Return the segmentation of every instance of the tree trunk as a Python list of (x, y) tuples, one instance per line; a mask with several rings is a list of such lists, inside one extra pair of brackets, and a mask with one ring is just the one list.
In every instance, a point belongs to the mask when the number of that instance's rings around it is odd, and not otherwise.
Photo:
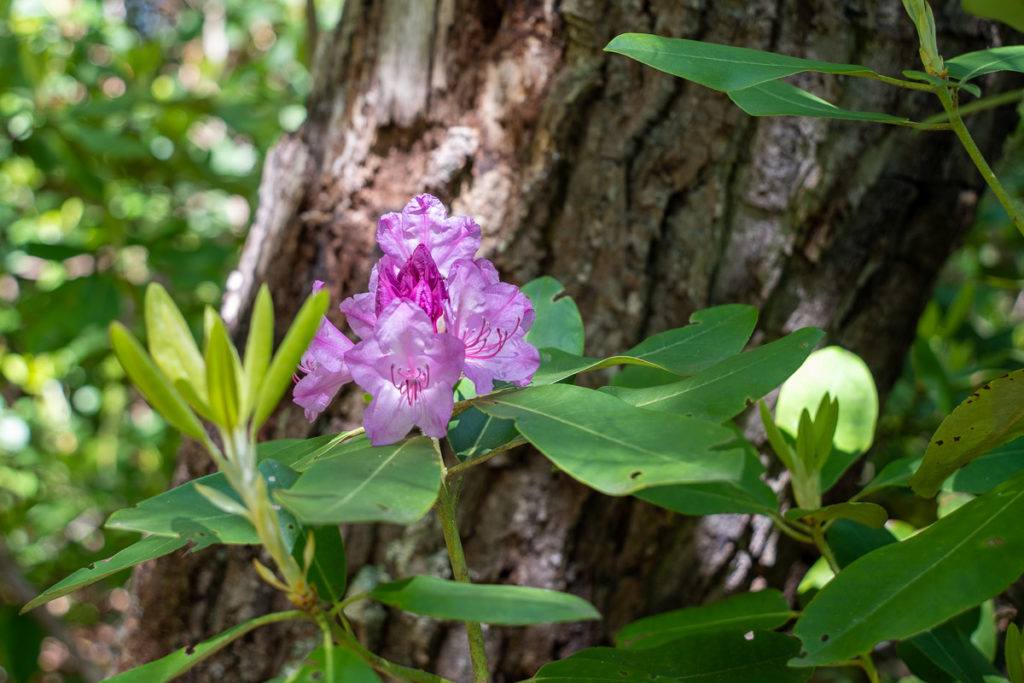
[[(892, 127), (788, 118), (752, 119), (723, 96), (601, 51), (618, 32), (639, 31), (754, 47), (839, 62), (863, 63), (891, 75), (916, 65), (917, 43), (899, 0), (668, 0), (632, 1), (350, 0), (333, 35), (320, 37), (308, 121), (297, 135), (284, 138), (267, 160), (258, 213), (223, 309), (230, 322), (244, 322), (257, 283), (268, 281), (278, 306), (279, 334), (315, 278), (328, 282), (335, 300), (364, 289), (374, 254), (375, 219), (420, 192), (429, 191), (484, 226), (484, 249), (507, 279), (521, 283), (545, 273), (560, 278), (583, 311), (590, 355), (621, 351), (648, 334), (681, 325), (699, 308), (729, 302), (747, 302), (762, 309), (757, 342), (812, 324), (867, 359), (884, 394), (896, 378), (938, 271), (971, 223), (982, 181), (949, 133), (922, 134)], [(459, 516), (474, 580), (546, 587), (578, 593), (599, 606), (603, 622), (486, 631), (495, 680), (519, 680), (552, 658), (607, 639), (614, 630), (638, 615), (694, 603), (759, 584), (792, 585), (800, 569), (799, 550), (779, 541), (765, 524), (741, 515), (689, 520), (629, 499), (605, 498), (579, 485), (524, 448), (469, 474)], [(139, 610), (125, 641), (131, 660), (145, 660), (271, 607), (272, 596), (249, 569), (247, 551), (215, 549), (158, 562), (135, 573)], [(366, 643), (389, 658), (465, 681), (470, 671), (463, 631), (457, 627), (371, 607), (357, 624)], [(448, 572), (440, 531), (432, 517), (411, 527), (357, 526), (346, 529), (351, 571), (372, 565), (389, 576)], [(935, 110), (928, 97), (870, 82), (809, 74), (796, 80), (843, 106), (920, 117)], [(205, 664), (194, 680), (262, 680), (294, 653), (280, 633), (267, 630)], [(353, 391), (310, 428), (294, 406), (282, 408), (266, 436), (300, 436), (339, 430), (359, 423), (359, 399)], [(994, 43), (992, 28), (964, 16), (952, 0), (936, 4), (943, 51), (954, 54)], [(1011, 114), (989, 112), (970, 121), (982, 148), (995, 155), (1013, 123)], [(206, 467), (194, 452), (182, 456), (181, 479)]]

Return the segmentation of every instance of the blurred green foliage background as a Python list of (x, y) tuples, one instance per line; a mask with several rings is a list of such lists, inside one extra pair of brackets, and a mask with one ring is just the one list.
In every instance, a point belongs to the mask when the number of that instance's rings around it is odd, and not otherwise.
[[(113, 553), (132, 539), (100, 531), (107, 513), (163, 490), (171, 472), (176, 440), (160, 419), (126, 388), (122, 372), (108, 349), (105, 327), (114, 318), (135, 322), (145, 284), (159, 278), (198, 327), (203, 306), (217, 304), (254, 208), (263, 154), (282, 132), (296, 129), (304, 120), (303, 102), (309, 87), (305, 1), (263, 3), (240, 0), (0, 0), (0, 681), (81, 680), (67, 646), (54, 637), (62, 630), (87, 665), (102, 670), (115, 655), (116, 629), (129, 598), (117, 580), (54, 602), (32, 615), (16, 616), (29, 591), (52, 583), (89, 562)], [(985, 199), (970, 239), (951, 261), (923, 319), (903, 377), (890, 397), (872, 457), (876, 468), (895, 458), (921, 453), (941, 418), (977, 384), (1024, 363), (1024, 299), (1020, 298), (1024, 260), (1018, 236), (996, 203)], [(1009, 185), (1024, 189), (1024, 140), (1012, 140), (1001, 170)], [(327, 28), (336, 20), (342, 0), (317, 0), (318, 24)], [(907, 502), (906, 517), (934, 515)]]
[[(86, 563), (111, 554), (130, 540), (99, 531), (105, 515), (166, 487), (177, 441), (157, 416), (130, 392), (106, 341), (106, 324), (115, 319), (136, 321), (144, 287), (152, 278), (162, 281), (195, 324), (205, 304), (216, 305), (254, 209), (262, 158), (279, 135), (301, 125), (309, 85), (306, 4), (301, 0), (262, 3), (242, 0), (0, 0), (0, 645), (0, 681), (51, 680), (61, 669), (75, 677), (68, 649), (31, 616), (15, 616), (28, 584), (44, 587)], [(108, 663), (119, 615), (127, 606), (127, 595), (113, 585), (52, 604), (47, 611), (99, 669)], [(319, 22), (331, 26), (341, 6), (338, 2), (318, 1)]]

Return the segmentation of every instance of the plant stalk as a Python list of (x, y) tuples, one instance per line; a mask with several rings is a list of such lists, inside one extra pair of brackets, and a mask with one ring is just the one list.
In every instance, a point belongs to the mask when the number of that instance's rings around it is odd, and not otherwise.
[(980, 151), (963, 121), (958, 110), (958, 106), (947, 87), (932, 89), (940, 100), (954, 132), (957, 136), (968, 155), (1010, 217), (1017, 229), (1024, 235), (1024, 216), (1016, 205), (1014, 201), (997, 177)]
[[(436, 508), (447, 548), (454, 577), (456, 581), (467, 583), (471, 582), (462, 544), (456, 521), (456, 494), (451, 487), (451, 483), (446, 478), (442, 483), (438, 502)], [(465, 622), (474, 677), (474, 683), (488, 683), (490, 676), (481, 624), (477, 622)]]
[(410, 683), (454, 683), (448, 679), (421, 670), (403, 666), (377, 655), (366, 648), (352, 635), (335, 629), (335, 633), (341, 645), (349, 649), (360, 657), (375, 670), (389, 677), (402, 681), (406, 681)]

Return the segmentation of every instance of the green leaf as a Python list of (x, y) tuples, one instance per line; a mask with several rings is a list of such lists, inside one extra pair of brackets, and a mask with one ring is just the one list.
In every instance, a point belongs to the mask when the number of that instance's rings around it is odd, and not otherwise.
[(235, 640), (264, 625), (282, 621), (302, 619), (303, 613), (296, 611), (273, 613), (256, 618), (231, 628), (212, 638), (195, 645), (182, 648), (162, 658), (124, 672), (107, 679), (107, 683), (167, 683), (208, 658)]
[(796, 437), (801, 413), (805, 408), (813, 414), (826, 393), (839, 400), (839, 415), (832, 443), (834, 448), (845, 453), (864, 454), (872, 445), (879, 409), (877, 389), (869, 368), (859, 356), (838, 346), (830, 346), (813, 352), (800, 367), (781, 387), (775, 409), (775, 421), (779, 428)]
[(521, 289), (530, 299), (534, 307), (536, 318), (525, 339), (538, 348), (554, 348), (570, 354), (582, 355), (584, 347), (584, 325), (578, 309), (572, 298), (564, 294), (564, 286), (551, 276), (544, 276), (528, 283)]
[(1024, 479), (1018, 478), (966, 504), (907, 540), (880, 548), (854, 562), (823, 588), (808, 605), (793, 631), (803, 642), (805, 654), (793, 665), (812, 666), (842, 661), (870, 650), (878, 642), (906, 638), (927, 630), (999, 593), (1024, 572), (1024, 527), (1019, 521), (1024, 511)]
[[(637, 498), (669, 510), (686, 515), (737, 514), (757, 514), (769, 516), (776, 513), (778, 505), (776, 496), (760, 476), (765, 471), (756, 454), (750, 447), (744, 448), (745, 454), (742, 475), (735, 481), (712, 482), (664, 486), (645, 489), (635, 494)], [(747, 444), (741, 443), (741, 448)]]
[(616, 355), (602, 359), (569, 354), (558, 349), (546, 348), (540, 350), (541, 365), (533, 376), (531, 384), (537, 386), (555, 383), (580, 373), (594, 371), (620, 365), (639, 366), (657, 370), (666, 371), (663, 367), (647, 361), (625, 355)]
[(513, 421), (499, 419), (486, 414), (475, 407), (470, 407), (455, 418), (449, 428), (448, 437), (454, 451), (460, 459), (465, 460), (482, 455), (496, 448), (503, 446), (519, 436)]
[(907, 486), (911, 477), (921, 462), (921, 457), (905, 457), (890, 462), (865, 486), (860, 495), (865, 496), (886, 488)]
[(243, 369), (245, 381), (245, 398), (242, 413), (247, 417), (253, 408), (269, 366), (272, 352), (274, 319), (273, 303), (267, 286), (263, 284), (260, 288), (254, 303), (244, 355)]
[[(897, 651), (914, 673), (919, 675), (927, 673), (925, 680), (938, 682), (945, 680), (966, 683), (985, 683), (986, 677), (999, 675), (995, 668), (971, 642), (969, 633), (965, 633), (954, 620), (898, 644)], [(919, 669), (914, 662), (922, 657), (927, 660), (927, 665)], [(939, 668), (939, 675), (934, 674), (934, 668)]]
[(746, 113), (752, 116), (797, 116), (883, 123), (900, 125), (911, 122), (907, 118), (881, 113), (843, 109), (803, 89), (781, 80), (774, 80), (757, 84), (747, 88), (727, 92), (730, 99)]
[(615, 646), (622, 648), (650, 648), (660, 646), (682, 637), (701, 632), (736, 632), (743, 633), (753, 630), (769, 630), (781, 626), (791, 618), (792, 613), (782, 593), (773, 589), (756, 592), (739, 594), (713, 603), (671, 611), (638, 620), (622, 628), (615, 636)]
[(1005, 643), (1005, 660), (1007, 673), (1011, 683), (1024, 683), (1024, 639), (1019, 628), (1015, 624), (1010, 623), (1007, 628)]
[(792, 508), (786, 512), (785, 517), (788, 520), (808, 519), (823, 522), (836, 519), (849, 519), (869, 527), (876, 528), (882, 527), (888, 519), (888, 514), (884, 508), (874, 503), (844, 502), (812, 510), (797, 508)]
[(724, 92), (735, 91), (804, 72), (816, 72), (843, 75), (866, 75), (875, 73), (869, 68), (858, 65), (833, 63), (807, 59), (746, 48), (645, 34), (629, 33), (617, 36), (605, 47), (606, 51), (618, 53), (667, 73), (695, 82), (712, 89)]
[(108, 558), (99, 561), (76, 571), (35, 597), (20, 610), (22, 614), (50, 601), (68, 594), (118, 572), (146, 561), (172, 553), (185, 545), (187, 539), (152, 536), (136, 542)]
[(547, 664), (541, 668), (531, 680), (540, 683), (560, 681), (575, 683), (594, 683), (632, 681), (659, 681), (670, 682), (699, 681), (703, 683), (736, 683), (740, 681), (756, 681), (760, 683), (801, 683), (810, 677), (811, 671), (787, 667), (786, 661), (799, 651), (799, 643), (789, 636), (769, 631), (755, 631), (749, 640), (740, 632), (723, 632), (694, 634), (655, 648), (639, 650), (599, 647), (582, 650), (565, 659)]
[(273, 358), (265, 375), (255, 406), (253, 421), (254, 428), (258, 429), (269, 416), (292, 381), (292, 377), (302, 356), (308, 347), (329, 304), (329, 294), (325, 289), (309, 296), (301, 307)]
[(203, 357), (182, 314), (164, 288), (156, 283), (151, 283), (146, 290), (144, 303), (146, 335), (150, 353), (155, 363), (173, 384), (180, 380), (192, 387), (199, 398), (205, 400), (207, 395), (206, 384), (206, 371)]
[(218, 424), (229, 431), (240, 424), (243, 393), (243, 377), (240, 361), (223, 322), (219, 316), (214, 315), (205, 350), (205, 358), (210, 408)]
[(1020, 32), (1024, 32), (1024, 4), (1013, 0), (963, 0), (962, 6), (965, 11), (980, 17), (997, 20), (1002, 22)]
[(884, 546), (897, 543), (896, 537), (886, 528), (872, 528), (848, 519), (837, 519), (835, 523), (831, 525), (826, 533), (827, 540), (833, 551), (840, 568), (845, 568), (861, 557)]
[(417, 437), (387, 446), (375, 447), (360, 439), (316, 460), (291, 488), (277, 493), (276, 498), (306, 524), (331, 524), (365, 522), (389, 522), (399, 524), (409, 524), (418, 520), (428, 512), (437, 498), (441, 479), (439, 459), (429, 438)]
[(954, 473), (944, 486), (948, 485), (952, 491), (976, 494), (984, 493), (1024, 471), (1024, 438), (1018, 438), (986, 453)]
[(1010, 71), (1024, 73), (1024, 45), (1011, 45), (962, 54), (945, 62), (950, 76), (961, 81), (965, 81), (995, 72)]
[(286, 679), (282, 679), (279, 683), (381, 683), (381, 679), (370, 666), (363, 661), (358, 655), (342, 646), (335, 646), (332, 650), (332, 657), (334, 665), (334, 680), (328, 678), (325, 663), (325, 652), (323, 647), (318, 648), (311, 653), (301, 668)]
[(125, 327), (116, 322), (111, 324), (109, 333), (112, 346), (117, 357), (128, 376), (155, 410), (160, 414), (173, 426), (184, 434), (199, 440), (205, 440), (207, 436), (202, 426), (180, 395), (152, 361), (144, 349)]
[[(114, 512), (104, 525), (109, 528), (143, 532), (165, 537), (188, 539), (200, 547), (215, 543), (253, 545), (259, 544), (258, 536), (248, 519), (238, 515), (225, 512), (212, 503), (195, 488), (199, 484), (238, 501), (238, 497), (221, 472), (199, 478), (143, 501), (132, 507)], [(297, 474), (286, 465), (271, 459), (264, 459), (258, 466), (271, 490), (290, 486), (297, 478)], [(297, 528), (295, 520), (286, 511), (279, 511), (282, 528), (292, 532), (292, 541)]]
[(587, 601), (574, 595), (545, 589), (509, 585), (475, 584), (452, 581), (430, 576), (418, 576), (407, 579), (378, 585), (369, 593), (373, 599), (411, 613), (442, 619), (505, 625), (523, 625), (600, 619), (600, 614)]
[[(314, 585), (320, 598), (333, 604), (343, 599), (347, 584), (347, 560), (344, 543), (337, 525), (314, 526), (306, 531), (313, 532), (314, 542), (314, 553), (308, 576), (309, 581)], [(293, 555), (302, 566), (305, 548), (308, 541), (304, 534), (293, 550)]]
[(953, 472), (993, 448), (1024, 432), (1024, 370), (1018, 370), (985, 384), (945, 418), (931, 439), (920, 467), (909, 482), (918, 495), (929, 497), (935, 495), (944, 480)]
[(631, 389), (607, 386), (604, 390), (637, 407), (721, 421), (734, 417), (776, 387), (798, 369), (824, 334), (816, 328), (803, 328), (783, 338), (729, 358), (680, 382), (643, 389)]
[(758, 317), (757, 308), (739, 304), (727, 304), (697, 311), (690, 318), (690, 324), (654, 335), (641, 342), (622, 355), (653, 363), (679, 375), (691, 375), (740, 352), (752, 335)]
[(667, 484), (718, 481), (738, 481), (744, 469), (744, 454), (741, 449), (725, 446), (736, 438), (730, 430), (710, 422), (689, 418), (668, 419), (653, 412), (634, 408), (604, 393), (572, 385), (556, 384), (517, 391), (491, 394), (476, 403), (482, 411), (496, 417), (515, 420), (518, 431), (558, 467), (577, 480), (608, 495), (626, 495), (648, 487)]

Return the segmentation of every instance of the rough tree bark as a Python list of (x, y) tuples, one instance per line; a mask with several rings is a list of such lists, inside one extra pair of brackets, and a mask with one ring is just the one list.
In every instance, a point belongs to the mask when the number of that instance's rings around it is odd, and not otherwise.
[[(810, 324), (866, 358), (884, 392), (893, 383), (937, 272), (972, 220), (982, 182), (950, 135), (827, 121), (748, 118), (722, 96), (601, 51), (617, 32), (640, 31), (769, 49), (839, 62), (864, 63), (888, 74), (916, 64), (916, 41), (898, 0), (586, 0), (493, 2), (489, 0), (350, 0), (334, 34), (321, 36), (308, 121), (298, 134), (283, 138), (266, 162), (258, 213), (224, 308), (231, 321), (244, 321), (256, 282), (270, 282), (282, 327), (315, 278), (327, 281), (336, 300), (364, 288), (374, 253), (375, 218), (419, 192), (430, 191), (483, 224), (485, 249), (508, 279), (523, 282), (544, 273), (558, 277), (581, 305), (592, 355), (624, 349), (647, 334), (681, 325), (695, 309), (726, 302), (747, 302), (762, 308), (758, 342)], [(469, 476), (460, 518), (475, 579), (569, 590), (591, 599), (607, 618), (599, 623), (488, 631), (489, 653), (498, 680), (518, 680), (546, 661), (600, 640), (636, 615), (695, 603), (766, 580), (784, 586), (799, 570), (798, 552), (746, 516), (688, 520), (628, 499), (601, 498), (552, 470), (546, 461), (522, 449)], [(248, 568), (251, 551), (215, 549), (160, 561), (135, 572), (136, 618), (126, 630), (127, 661), (145, 660), (272, 607), (273, 597)], [(359, 627), (368, 643), (390, 658), (465, 681), (469, 667), (462, 631), (445, 624), (368, 609)], [(372, 564), (392, 576), (448, 571), (440, 535), (432, 518), (406, 529), (365, 526), (346, 530), (352, 571)], [(279, 629), (255, 633), (193, 675), (195, 680), (262, 680), (293, 653)], [(869, 82), (807, 75), (798, 82), (846, 106), (917, 116), (935, 109), (929, 99)], [(951, 54), (999, 42), (993, 27), (964, 17), (953, 1), (937, 3), (943, 50)], [(293, 407), (283, 408), (267, 436), (296, 436), (338, 430), (358, 422), (358, 400), (350, 394), (311, 429)], [(1014, 121), (1006, 112), (977, 116), (970, 122), (986, 152), (995, 156)], [(202, 457), (185, 450), (179, 480), (207, 467)]]

